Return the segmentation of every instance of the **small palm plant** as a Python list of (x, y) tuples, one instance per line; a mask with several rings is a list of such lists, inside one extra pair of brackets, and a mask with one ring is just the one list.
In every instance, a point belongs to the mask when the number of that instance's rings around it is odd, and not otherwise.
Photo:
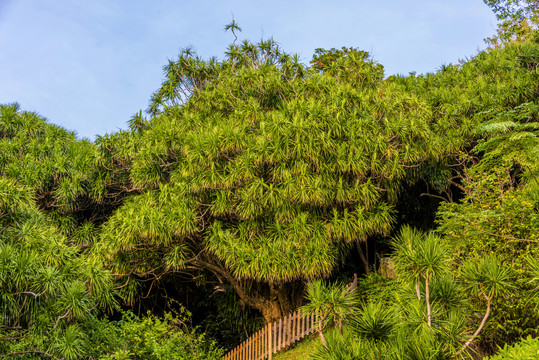
[(363, 339), (374, 342), (381, 341), (387, 341), (395, 327), (395, 316), (392, 311), (385, 307), (380, 303), (367, 303), (360, 311), (357, 316), (351, 319), (351, 325), (353, 332)]
[(323, 346), (327, 348), (327, 343), (322, 331), (330, 324), (337, 324), (341, 332), (343, 322), (351, 315), (352, 311), (357, 305), (357, 292), (348, 288), (342, 284), (328, 284), (320, 280), (312, 281), (308, 286), (306, 297), (309, 302), (300, 309), (307, 315), (313, 314), (318, 314), (318, 318), (317, 331), (320, 337)]
[(431, 297), (430, 293), (433, 280), (441, 278), (449, 272), (450, 258), (449, 253), (442, 243), (441, 239), (433, 233), (424, 234), (408, 226), (404, 226), (401, 230), (400, 234), (394, 239), (393, 244), (395, 252), (393, 259), (395, 268), (398, 276), (405, 280), (415, 284), (417, 298), (421, 301), (421, 284), (424, 280), (425, 290), (425, 298), (427, 310), (427, 324), (432, 327), (432, 320)]
[(481, 259), (479, 262), (475, 261), (469, 261), (464, 264), (461, 270), (461, 275), (464, 280), (466, 288), (469, 292), (476, 295), (482, 299), (486, 300), (486, 311), (479, 326), (473, 334), (457, 353), (458, 354), (462, 353), (472, 342), (478, 335), (483, 328), (491, 312), (491, 307), (494, 297), (500, 294), (503, 289), (510, 287), (510, 283), (512, 276), (510, 269), (502, 266), (498, 258), (494, 255)]

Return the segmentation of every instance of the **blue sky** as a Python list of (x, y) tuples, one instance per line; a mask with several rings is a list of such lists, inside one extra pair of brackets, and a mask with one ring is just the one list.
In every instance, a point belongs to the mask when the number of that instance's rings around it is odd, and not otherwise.
[(385, 67), (386, 75), (433, 72), (443, 64), (453, 63), (472, 56), (485, 47), (483, 39), (495, 33), (496, 19), (482, 0), (400, 0), (300, 1), (162, 0), (0, 0), (0, 103), (18, 102), (24, 110), (37, 112), (53, 123), (74, 131), (81, 137), (89, 138), (127, 128), (126, 122), (136, 111), (146, 109), (150, 96), (159, 86), (163, 77), (162, 68), (169, 58), (175, 58), (182, 47), (191, 46), (203, 57), (221, 56), (234, 37), (222, 29), (233, 17), (243, 29), (240, 38), (254, 41), (272, 36), (286, 52), (299, 54), (304, 63), (308, 63), (315, 49), (348, 46), (368, 51)]

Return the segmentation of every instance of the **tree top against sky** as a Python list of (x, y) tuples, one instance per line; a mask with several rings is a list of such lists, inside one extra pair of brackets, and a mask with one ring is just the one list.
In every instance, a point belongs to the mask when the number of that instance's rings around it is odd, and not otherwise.
[(308, 63), (316, 48), (354, 47), (367, 51), (384, 66), (386, 75), (415, 71), (419, 73), (436, 71), (440, 66), (474, 55), (479, 48), (484, 48), (483, 39), (495, 33), (496, 17), (482, 0), (388, 2), (382, 3), (344, 1), (337, 5), (319, 1), (297, 1), (292, 4), (281, 1), (266, 3), (243, 1), (221, 1), (210, 7), (191, 1), (180, 2), (163, 1), (151, 6), (139, 1), (131, 2), (75, 2), (46, 0), (38, 3), (27, 1), (9, 1), (0, 3), (0, 45), (3, 50), (0, 56), (0, 103), (19, 102), (24, 109), (39, 112), (55, 123), (77, 132), (79, 136), (91, 138), (125, 128), (128, 119), (140, 109), (145, 109), (151, 95), (163, 81), (162, 67), (169, 58), (175, 58), (179, 48), (191, 46), (203, 57), (222, 56), (227, 44), (233, 40), (232, 34), (223, 32), (223, 26), (233, 19), (243, 28), (238, 40), (248, 39), (255, 42), (262, 38), (273, 37), (287, 53), (298, 53), (302, 62)]

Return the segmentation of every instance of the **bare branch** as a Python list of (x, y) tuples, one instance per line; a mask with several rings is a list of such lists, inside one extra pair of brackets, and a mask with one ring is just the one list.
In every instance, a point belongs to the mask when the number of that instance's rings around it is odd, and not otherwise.
[(72, 309), (68, 309), (68, 311), (63, 315), (58, 317), (55, 323), (54, 327), (55, 329), (58, 325), (60, 320), (67, 317), (69, 314), (71, 310)]

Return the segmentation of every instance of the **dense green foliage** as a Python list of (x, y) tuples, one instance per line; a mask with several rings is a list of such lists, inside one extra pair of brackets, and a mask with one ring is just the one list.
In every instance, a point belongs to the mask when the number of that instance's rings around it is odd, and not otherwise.
[[(397, 276), (395, 280), (366, 279), (363, 288), (364, 300), (356, 305), (350, 313), (346, 331), (326, 334), (327, 347), (321, 346), (314, 358), (352, 359), (455, 358), (470, 353), (496, 351), (496, 345), (513, 342), (529, 334), (537, 336), (536, 288), (539, 195), (538, 168), (539, 144), (537, 134), (539, 115), (537, 104), (538, 79), (534, 69), (539, 60), (536, 42), (512, 44), (480, 55), (461, 66), (445, 68), (437, 74), (413, 79), (420, 83), (427, 81), (445, 82), (447, 78), (462, 84), (469, 75), (483, 73), (484, 69), (490, 67), (489, 73), (504, 77), (512, 72), (511, 81), (502, 80), (494, 86), (477, 77), (475, 87), (460, 94), (477, 96), (474, 88), (484, 86), (486, 91), (470, 116), (472, 123), (469, 145), (452, 157), (452, 168), (446, 176), (446, 184), (454, 186), (441, 191), (448, 199), (439, 207), (436, 233), (424, 235), (405, 226), (393, 242), (394, 249), (391, 263)], [(493, 71), (492, 62), (509, 65), (500, 72)], [(498, 92), (501, 82), (510, 85), (502, 95)], [(452, 194), (460, 189), (460, 200), (454, 203)], [(526, 90), (518, 85), (521, 81), (529, 84)]]
[(533, 57), (534, 45), (520, 45), (482, 54), (461, 66), (448, 66), (438, 73), (417, 77), (392, 77), (382, 82), (381, 68), (363, 53), (352, 49), (318, 51), (310, 68), (300, 64), (269, 41), (255, 44), (232, 45), (225, 61), (203, 60), (190, 52), (183, 53), (166, 67), (167, 80), (155, 95), (150, 109), (155, 114), (150, 121), (139, 118), (129, 154), (128, 181), (140, 191), (125, 198), (125, 203), (108, 220), (103, 229), (100, 246), (114, 266), (114, 272), (126, 275), (129, 289), (136, 289), (136, 276), (146, 279), (159, 278), (178, 271), (210, 271), (226, 288), (234, 290), (245, 304), (261, 311), (266, 320), (279, 317), (299, 300), (289, 296), (300, 280), (329, 275), (349, 251), (351, 243), (359, 243), (375, 235), (387, 235), (396, 221), (394, 206), (404, 185), (423, 179), (437, 192), (449, 191), (459, 152), (474, 141), (481, 118), (475, 114), (514, 106), (535, 96), (536, 75), (522, 60), (521, 52), (529, 51)]
[(96, 208), (106, 213), (104, 202), (91, 199), (100, 197), (90, 191), (96, 172), (91, 171), (94, 149), (87, 141), (77, 141), (74, 135), (60, 128), (47, 124), (34, 113), (20, 112), (16, 105), (0, 106), (0, 128), (3, 134), (0, 173), (0, 285), (1, 291), (0, 342), (0, 355), (23, 359), (50, 357), (54, 358), (77, 359), (83, 357), (97, 358), (106, 355), (111, 359), (146, 358), (160, 358), (165, 351), (172, 358), (185, 359), (199, 356), (217, 359), (220, 353), (210, 342), (190, 332), (175, 331), (174, 319), (168, 317), (164, 322), (150, 318), (142, 320), (132, 317), (121, 322), (110, 322), (102, 318), (104, 314), (119, 309), (120, 300), (113, 288), (113, 279), (102, 261), (89, 250), (95, 239), (95, 224), (100, 221), (89, 216)]
[[(495, 47), (457, 65), (446, 65), (434, 74), (384, 77), (384, 69), (365, 52), (353, 48), (317, 49), (310, 65), (300, 63), (297, 57), (283, 52), (273, 40), (236, 43), (239, 27), (234, 23), (226, 27), (237, 37), (222, 60), (201, 58), (188, 48), (164, 67), (166, 79), (152, 97), (146, 119), (140, 111), (129, 122), (130, 129), (87, 141), (13, 105), (0, 105), (0, 357), (76, 359), (217, 359), (223, 355), (208, 333), (228, 349), (261, 325), (303, 304), (304, 310), (321, 314), (317, 327), (321, 343), (315, 359), (451, 359), (486, 354), (538, 332), (539, 236), (539, 38), (535, 29), (536, 11), (531, 2), (487, 1), (500, 18), (516, 26), (511, 34), (502, 22)], [(357, 292), (350, 292), (332, 280), (349, 269), (366, 273)], [(396, 278), (386, 279), (375, 273), (378, 255), (368, 245), (373, 243), (391, 254), (388, 261)], [(428, 207), (413, 210), (403, 205), (420, 196), (435, 199)], [(418, 231), (411, 218), (436, 219), (422, 222)], [(191, 319), (206, 329), (191, 327)]]
[(523, 360), (534, 359), (539, 356), (539, 339), (528, 336), (527, 338), (516, 344), (512, 346), (508, 346), (506, 345), (494, 356), (489, 357), (488, 360)]
[(521, 41), (527, 39), (534, 34), (534, 31), (539, 29), (539, 1), (535, 0), (483, 0), (494, 12), (499, 22), (496, 36), (487, 39), (487, 43), (495, 46), (499, 46), (510, 41)]
[[(502, 265), (494, 255), (478, 262), (470, 261), (463, 263), (456, 272), (451, 272), (449, 251), (434, 234), (424, 234), (405, 227), (395, 239), (393, 261), (397, 275), (397, 279), (385, 279), (373, 274), (365, 279), (360, 287), (362, 298), (360, 302), (343, 306), (343, 302), (327, 296), (344, 290), (334, 286), (318, 290), (316, 294), (308, 291), (308, 297), (311, 302), (306, 308), (316, 306), (320, 297), (328, 299), (318, 310), (329, 309), (327, 317), (337, 316), (344, 325), (344, 331), (328, 333), (326, 337), (321, 334), (322, 344), (314, 355), (315, 359), (448, 359), (466, 356), (474, 339), (481, 331), (491, 312), (492, 300), (501, 297), (506, 289), (511, 286), (512, 276), (510, 269)], [(476, 297), (484, 302), (479, 316), (476, 308), (470, 304)], [(466, 338), (473, 333), (472, 338)]]
[(94, 346), (87, 352), (98, 358), (105, 360), (133, 359), (146, 359), (153, 360), (164, 359), (185, 360), (189, 359), (198, 360), (217, 360), (222, 358), (223, 351), (217, 348), (214, 343), (203, 335), (199, 335), (188, 329), (185, 322), (189, 319), (184, 316), (179, 317), (166, 313), (161, 320), (150, 314), (142, 318), (137, 317), (131, 313), (124, 313), (122, 320), (114, 322), (106, 322), (102, 321), (93, 323), (90, 339)]

